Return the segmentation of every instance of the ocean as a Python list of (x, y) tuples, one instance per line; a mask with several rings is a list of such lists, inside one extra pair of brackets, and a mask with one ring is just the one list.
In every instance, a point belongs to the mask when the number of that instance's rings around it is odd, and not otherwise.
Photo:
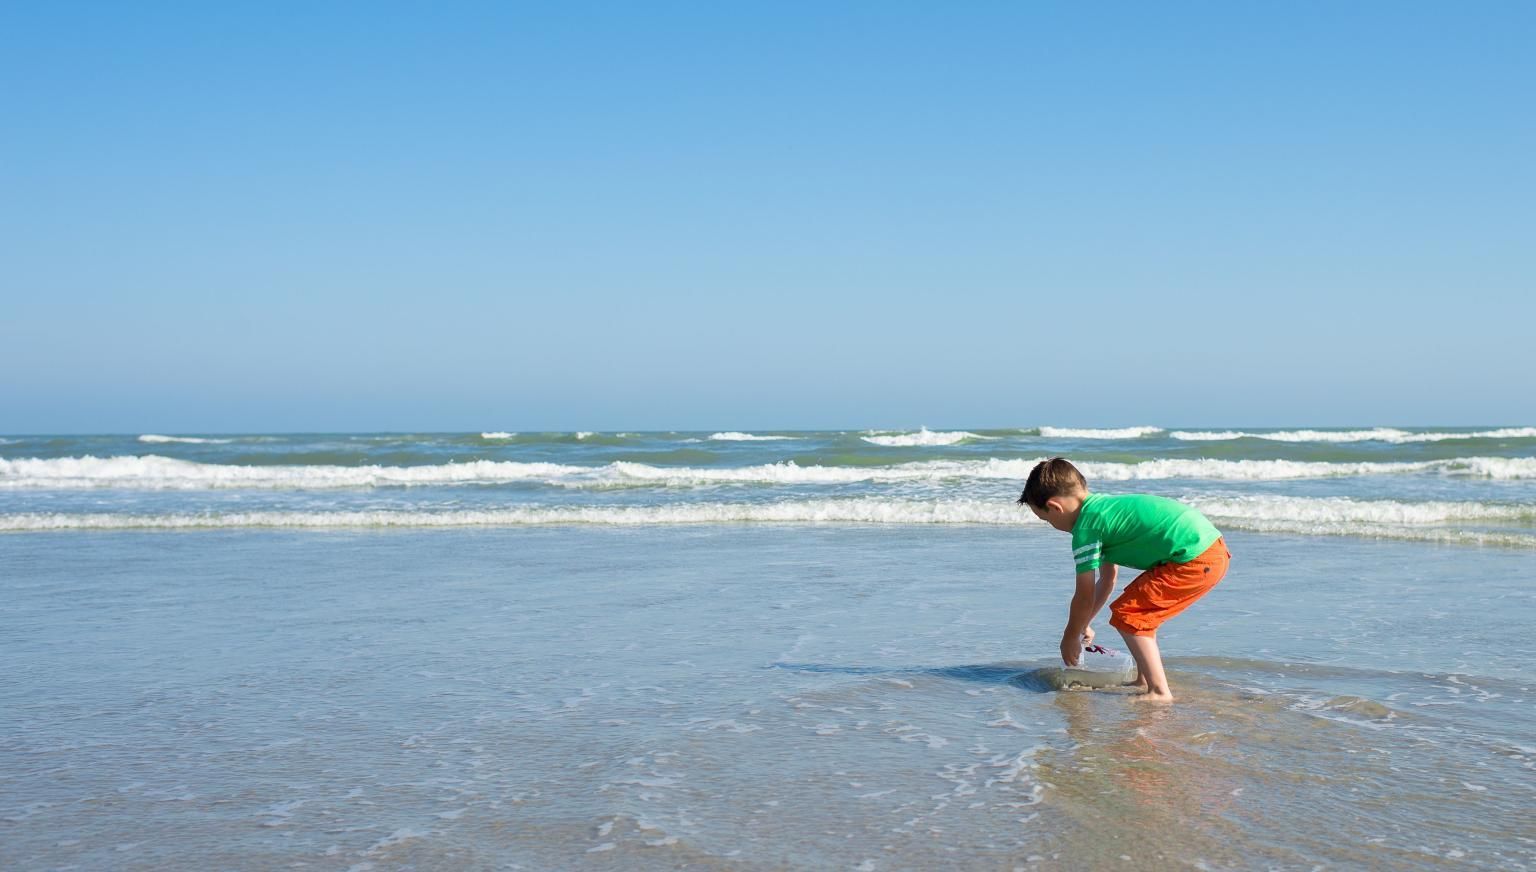
[[(1536, 426), (1291, 429), (1039, 428), (832, 431), (0, 436), (0, 869), (1105, 869), (1530, 869), (1536, 861)], [(1097, 493), (1156, 492), (1197, 505), (1222, 530), (1235, 557), (1229, 578), (1159, 633), (1175, 704), (1138, 704), (1118, 690), (1064, 691), (1038, 679), (1053, 663), (1073, 584), (1069, 540), (1014, 503), (1033, 463), (1058, 454), (1074, 460)], [(1100, 642), (1120, 646), (1101, 614)]]

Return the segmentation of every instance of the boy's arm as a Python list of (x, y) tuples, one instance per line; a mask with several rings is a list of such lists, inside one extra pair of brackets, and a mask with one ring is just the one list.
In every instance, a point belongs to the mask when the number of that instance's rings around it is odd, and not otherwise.
[(1096, 611), (1096, 574), (1092, 569), (1076, 574), (1076, 589), (1071, 601), (1068, 621), (1062, 637), (1060, 648), (1063, 660), (1069, 666), (1075, 666), (1079, 662), (1083, 636)]
[(1117, 576), (1117, 566), (1113, 564), (1102, 564), (1096, 578), (1093, 570), (1078, 573), (1076, 577), (1076, 589), (1071, 603), (1068, 622), (1062, 637), (1061, 650), (1064, 662), (1070, 666), (1075, 666), (1079, 660), (1081, 647), (1092, 620), (1108, 601), (1113, 591)]
[(1113, 592), (1117, 580), (1118, 566), (1109, 562), (1101, 565), (1097, 584), (1095, 590), (1095, 596), (1090, 622), (1109, 600)]

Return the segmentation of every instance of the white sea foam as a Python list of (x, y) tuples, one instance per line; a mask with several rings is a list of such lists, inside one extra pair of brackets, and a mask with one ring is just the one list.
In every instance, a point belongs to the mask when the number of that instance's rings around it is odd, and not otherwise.
[(1536, 506), (1477, 502), (1370, 500), (1253, 495), (1249, 496), (1187, 496), (1186, 501), (1216, 521), (1257, 522), (1280, 521), (1317, 524), (1362, 523), (1404, 525), (1442, 525), (1452, 523), (1536, 523)]
[(1171, 438), (1188, 441), (1220, 441), (1244, 438), (1252, 438), (1286, 442), (1348, 443), (1370, 441), (1404, 442), (1414, 435), (1405, 431), (1389, 428), (1375, 428), (1370, 430), (1336, 431), (1303, 430), (1260, 433), (1237, 431), (1204, 432), (1175, 431), (1169, 434)]
[(456, 484), (490, 484), (531, 481), (572, 488), (691, 486), (726, 484), (835, 484), (869, 482), (935, 481), (970, 478), (991, 479), (1023, 479), (1035, 461), (936, 461), (877, 467), (800, 466), (791, 461), (742, 467), (665, 467), (624, 461), (598, 466), (502, 461), (483, 461), (404, 467), (368, 466), (242, 466), (201, 463), (150, 455), (141, 457), (73, 458), (0, 460), (0, 488), (72, 489), (106, 487), (164, 490), (251, 488), (292, 488), (315, 489)]
[(238, 527), (332, 528), (337, 527), (459, 527), (564, 525), (581, 524), (629, 526), (741, 523), (969, 524), (1039, 524), (1010, 502), (957, 501), (941, 502), (856, 498), (835, 500), (806, 500), (771, 503), (700, 503), (669, 506), (559, 507), (520, 507), (481, 510), (437, 511), (384, 510), (362, 511), (266, 511), (198, 514), (184, 513), (141, 515), (122, 513), (28, 513), (0, 514), (0, 531), (88, 529), (184, 529)]
[(1088, 462), (1077, 465), (1087, 478), (1113, 481), (1170, 479), (1273, 480), (1436, 473), (1449, 476), (1498, 479), (1536, 479), (1536, 458), (1507, 458), (1473, 457), (1416, 462), (1308, 462), (1281, 460), (1189, 460), (1161, 459), (1129, 464)]
[(1496, 546), (1536, 550), (1536, 535), (1514, 532), (1465, 530), (1449, 527), (1433, 527), (1363, 522), (1310, 521), (1287, 519), (1247, 519), (1238, 521), (1217, 519), (1218, 526), (1262, 533), (1277, 533), (1310, 536), (1335, 536), (1384, 539), (1463, 545)]
[(713, 441), (769, 441), (792, 440), (797, 437), (778, 435), (757, 435), (741, 432), (730, 431), (715, 433), (707, 438)]
[[(1536, 535), (1526, 531), (1536, 518), (1536, 507), (1474, 502), (1367, 500), (1265, 496), (1240, 497), (1191, 497), (1187, 500), (1207, 514), (1219, 527), (1257, 532), (1388, 539), (1451, 544), (1536, 548)], [(1484, 526), (1519, 525), (1523, 530), (1465, 529), (1467, 524)]]
[[(294, 528), (302, 529), (423, 527), (428, 528), (499, 527), (566, 525), (639, 526), (759, 523), (913, 525), (993, 525), (1047, 528), (1011, 502), (971, 500), (922, 501), (863, 498), (791, 500), (769, 503), (715, 502), (657, 506), (535, 506), (474, 510), (273, 511), (151, 514), (109, 513), (0, 513), (0, 531), (123, 529)], [(1322, 498), (1216, 498), (1188, 497), (1223, 529), (1310, 535), (1344, 536), (1528, 548), (1536, 548), (1536, 535), (1525, 529), (1468, 530), (1465, 524), (1530, 524), (1536, 517), (1533, 508), (1481, 503), (1410, 503)]]
[(1398, 444), (1476, 439), (1536, 439), (1536, 427), (1520, 427), (1470, 432), (1454, 432), (1432, 431), (1415, 432), (1392, 428), (1376, 428), (1364, 430), (1301, 430), (1266, 432), (1228, 431), (1174, 431), (1168, 434), (1171, 438), (1188, 441), (1226, 441), (1247, 438), (1286, 442), (1348, 443), (1374, 441)]
[(482, 439), (489, 440), (505, 440), (514, 438), (517, 434), (503, 431), (495, 431), (493, 432), (483, 432), (480, 434)]
[(483, 461), (411, 467), (296, 465), (249, 466), (201, 463), (153, 455), (137, 456), (0, 460), (0, 488), (38, 488), (61, 489), (120, 487), (154, 490), (245, 488), (334, 488), (504, 482), (524, 480), (547, 480), (590, 473), (590, 468), (556, 464)]
[(1138, 426), (1114, 429), (1079, 429), (1044, 426), (1039, 428), (1040, 436), (1049, 438), (1106, 440), (1137, 439), (1163, 432), (1163, 428), (1150, 426)]
[(968, 439), (980, 439), (985, 438), (973, 433), (962, 431), (930, 431), (925, 426), (915, 433), (868, 435), (861, 438), (872, 444), (888, 447), (942, 446), (955, 444)]
[(1253, 435), (1239, 431), (1173, 431), (1169, 433), (1170, 438), (1186, 441), (1224, 441), (1240, 439)]
[[(823, 484), (931, 481), (967, 479), (1023, 481), (1038, 460), (1004, 459), (930, 461), (873, 467), (799, 465), (791, 461), (742, 467), (666, 467), (623, 461), (596, 467), (537, 462), (483, 461), (402, 467), (394, 466), (275, 465), (249, 466), (201, 463), (153, 455), (140, 456), (0, 459), (0, 489), (130, 488), (152, 490), (252, 488), (311, 489), (537, 482), (572, 488), (741, 484)], [(1091, 481), (1129, 481), (1183, 479), (1258, 481), (1357, 476), (1424, 474), (1508, 480), (1536, 478), (1536, 458), (1489, 458), (1484, 457), (1414, 462), (1308, 462), (1277, 460), (1199, 460), (1163, 459), (1132, 463), (1085, 462), (1077, 465)]]
[(138, 435), (138, 441), (146, 443), (179, 443), (202, 444), (227, 444), (233, 441), (232, 439), (219, 439), (192, 437), (182, 437), (153, 434)]
[(584, 440), (596, 434), (592, 431), (579, 431), (574, 434), (577, 440)]

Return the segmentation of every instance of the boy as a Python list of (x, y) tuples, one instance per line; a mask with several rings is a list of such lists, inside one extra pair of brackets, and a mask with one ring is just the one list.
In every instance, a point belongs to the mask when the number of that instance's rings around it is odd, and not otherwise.
[(1090, 623), (1114, 590), (1118, 564), (1144, 570), (1111, 606), (1111, 626), (1119, 630), (1138, 667), (1137, 685), (1147, 700), (1172, 702), (1156, 639), (1157, 628), (1213, 588), (1225, 576), (1231, 556), (1220, 533), (1200, 512), (1173, 500), (1149, 495), (1092, 495), (1082, 474), (1065, 458), (1054, 458), (1035, 465), (1018, 502), (1029, 506), (1035, 515), (1060, 531), (1071, 533), (1077, 572), (1076, 589), (1060, 648), (1064, 663), (1076, 666), (1082, 646), (1093, 643)]

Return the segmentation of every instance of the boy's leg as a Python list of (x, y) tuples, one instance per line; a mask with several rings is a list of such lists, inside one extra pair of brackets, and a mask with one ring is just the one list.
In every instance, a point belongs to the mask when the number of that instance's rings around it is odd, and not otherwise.
[(1122, 637), (1136, 662), (1138, 670), (1138, 685), (1147, 688), (1142, 698), (1152, 701), (1172, 702), (1173, 698), (1165, 675), (1155, 634), (1151, 635), (1136, 635), (1121, 629)]
[[(1148, 692), (1149, 687), (1146, 670), (1137, 658), (1136, 665), (1136, 675), (1133, 681), (1124, 682), (1121, 686), (1133, 688), (1142, 693)], [(1132, 652), (1134, 660), (1138, 655), (1134, 652)]]
[(1137, 685), (1145, 690), (1144, 699), (1170, 702), (1173, 698), (1167, 683), (1156, 637), (1157, 628), (1168, 619), (1180, 613), (1216, 585), (1226, 574), (1230, 558), (1223, 539), (1219, 539), (1195, 560), (1182, 564), (1163, 564), (1146, 571), (1133, 580), (1111, 605), (1111, 625), (1120, 632), (1138, 667)]

